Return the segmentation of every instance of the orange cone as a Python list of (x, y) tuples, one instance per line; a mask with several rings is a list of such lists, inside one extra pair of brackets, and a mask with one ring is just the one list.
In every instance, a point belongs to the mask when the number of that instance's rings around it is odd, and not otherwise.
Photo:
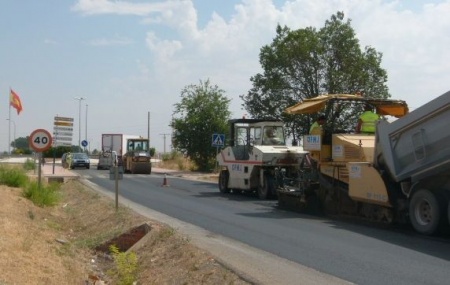
[(168, 184), (167, 177), (167, 173), (166, 175), (165, 173), (164, 178), (162, 186), (165, 187), (171, 186)]

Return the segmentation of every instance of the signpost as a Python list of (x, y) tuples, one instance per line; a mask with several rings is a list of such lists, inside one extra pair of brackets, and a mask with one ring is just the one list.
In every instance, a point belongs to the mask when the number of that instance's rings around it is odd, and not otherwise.
[[(225, 135), (223, 134), (213, 134), (212, 137), (212, 146), (215, 147), (216, 147), (216, 157), (217, 157), (219, 150), (219, 148), (224, 146), (225, 142)], [(218, 165), (216, 161), (216, 163), (216, 171)]]
[(36, 129), (30, 134), (29, 139), (29, 143), (32, 149), (39, 153), (38, 174), (38, 189), (42, 188), (41, 187), (41, 162), (43, 158), (43, 156), (42, 152), (43, 152), (49, 149), (52, 145), (52, 137), (50, 133), (46, 130), (44, 129)]
[(212, 146), (215, 147), (223, 147), (224, 145), (225, 139), (225, 135), (223, 134), (213, 134), (212, 137)]
[(119, 166), (115, 163), (113, 167), (110, 168), (110, 170), (109, 174), (110, 180), (115, 180), (115, 204), (116, 210), (118, 210), (119, 182), (119, 180), (122, 180), (124, 171), (123, 166)]
[(31, 148), (37, 152), (43, 152), (49, 149), (52, 145), (52, 137), (50, 133), (47, 130), (43, 129), (38, 129), (34, 131), (33, 131), (29, 137), (29, 141)]
[[(72, 147), (73, 126), (73, 122), (74, 118), (66, 117), (55, 116), (54, 119), (53, 142), (53, 146), (56, 147), (61, 146), (65, 146)], [(53, 154), (53, 174), (55, 170), (56, 151), (54, 149)]]
[(84, 148), (84, 152), (86, 152), (86, 148), (88, 144), (87, 140), (83, 140), (82, 139), (81, 144)]
[(53, 133), (54, 137), (54, 146), (72, 146), (73, 128), (73, 123), (74, 119), (69, 117), (63, 117), (55, 116), (54, 119), (54, 129)]

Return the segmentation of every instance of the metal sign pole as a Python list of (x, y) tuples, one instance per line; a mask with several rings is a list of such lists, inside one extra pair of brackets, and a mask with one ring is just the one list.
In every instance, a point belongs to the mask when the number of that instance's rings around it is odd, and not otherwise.
[(119, 176), (118, 173), (118, 166), (116, 166), (118, 165), (114, 166), (115, 179), (115, 202), (116, 212), (118, 209), (118, 180), (119, 180), (118, 177)]
[(115, 205), (116, 211), (118, 210), (119, 188), (119, 180), (123, 179), (123, 168), (122, 166), (118, 166), (117, 163), (114, 163), (109, 169), (110, 173), (109, 171), (110, 180), (114, 180), (115, 182)]
[(38, 183), (38, 188), (40, 191), (41, 187), (41, 162), (43, 154), (41, 151), (38, 155)]
[(218, 170), (218, 162), (217, 158), (219, 151), (219, 146), (217, 146), (216, 149), (216, 160), (215, 171), (217, 174)]
[(53, 163), (52, 170), (52, 174), (55, 174), (55, 170), (56, 154), (56, 150), (57, 149), (53, 148)]

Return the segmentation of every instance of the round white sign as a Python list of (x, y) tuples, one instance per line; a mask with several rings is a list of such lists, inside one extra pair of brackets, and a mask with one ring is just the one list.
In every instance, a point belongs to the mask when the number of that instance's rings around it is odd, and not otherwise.
[(29, 141), (31, 148), (38, 152), (43, 152), (47, 150), (51, 147), (52, 143), (52, 137), (50, 133), (47, 130), (43, 129), (37, 129), (31, 133), (30, 138), (29, 136)]

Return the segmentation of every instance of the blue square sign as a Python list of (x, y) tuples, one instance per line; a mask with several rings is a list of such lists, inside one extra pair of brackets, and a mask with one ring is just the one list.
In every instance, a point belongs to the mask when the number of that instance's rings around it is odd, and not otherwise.
[(213, 134), (212, 137), (212, 145), (213, 147), (217, 147), (224, 146), (225, 140), (225, 135), (223, 134)]

